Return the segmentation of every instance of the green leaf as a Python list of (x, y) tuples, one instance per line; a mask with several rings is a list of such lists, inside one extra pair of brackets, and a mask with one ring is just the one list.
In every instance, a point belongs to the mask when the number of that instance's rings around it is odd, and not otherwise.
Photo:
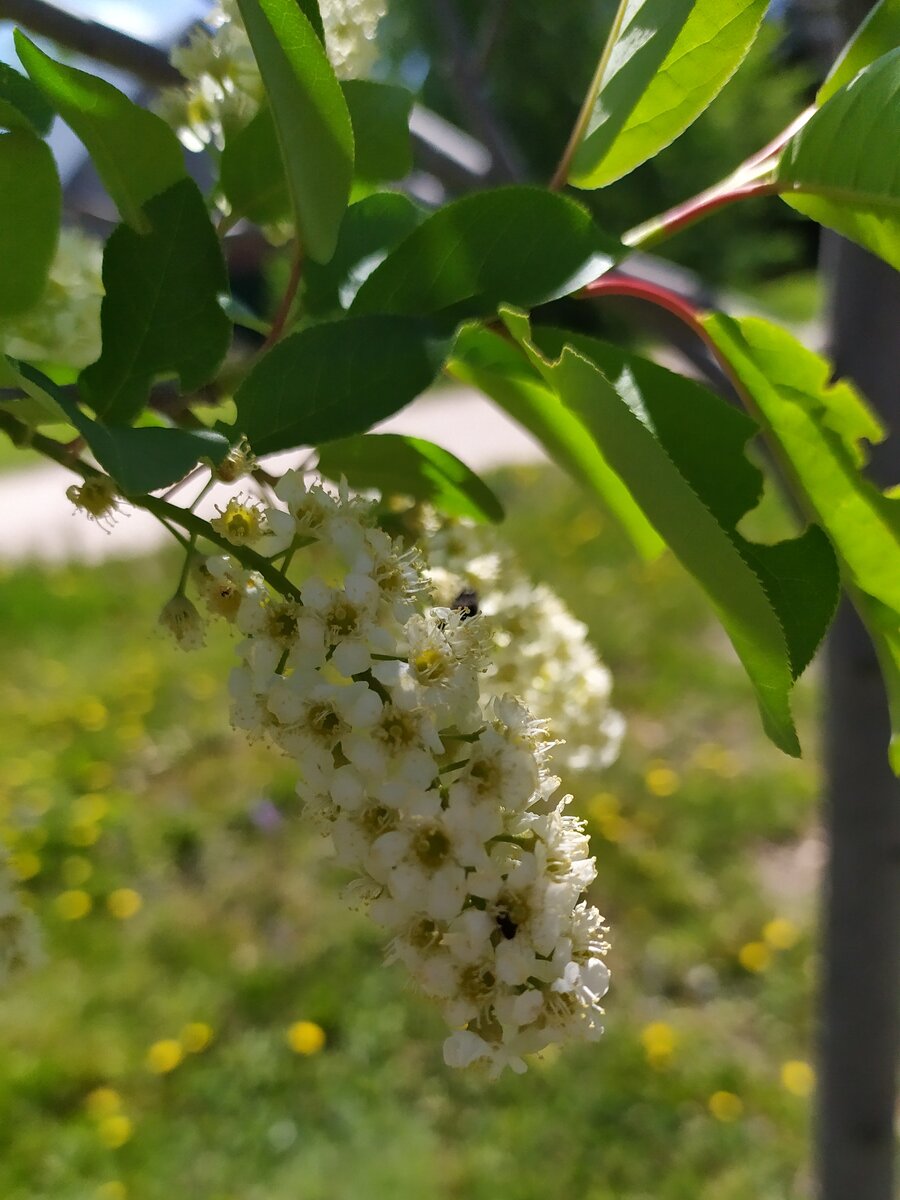
[[(527, 318), (509, 313), (503, 318), (562, 402), (582, 420), (600, 449), (677, 557), (705, 590), (753, 684), (765, 728), (770, 737), (785, 753), (800, 753), (789, 705), (789, 689), (825, 630), (821, 611), (812, 616), (796, 605), (800, 588), (789, 577), (800, 574), (810, 591), (820, 588), (829, 594), (828, 619), (837, 596), (837, 574), (826, 540), (814, 532), (775, 548), (751, 546), (738, 534), (733, 521), (745, 501), (752, 503), (759, 490), (758, 474), (743, 455), (743, 444), (754, 426), (711, 394), (649, 362), (600, 345), (596, 357), (603, 359), (611, 379), (597, 366), (593, 339), (580, 338), (577, 350), (566, 344), (557, 360), (546, 358), (530, 338)], [(784, 583), (773, 590), (770, 575)]]
[(21, 372), (40, 392), (52, 398), (53, 403), (65, 414), (65, 419), (80, 432), (98, 462), (116, 482), (125, 494), (138, 495), (171, 485), (179, 480), (202, 459), (218, 464), (229, 451), (229, 441), (222, 434), (209, 430), (192, 431), (158, 426), (138, 428), (106, 426), (91, 419), (61, 389), (35, 368), (23, 364)]
[(773, 545), (753, 544), (736, 531), (741, 518), (758, 504), (763, 490), (763, 475), (746, 457), (746, 444), (759, 430), (752, 419), (693, 381), (596, 339), (564, 330), (537, 329), (532, 339), (545, 355), (559, 356), (566, 344), (586, 356), (651, 423), (655, 436), (679, 472), (714, 516), (761, 581), (786, 635), (793, 677), (798, 677), (810, 662), (834, 614), (838, 599), (839, 577), (834, 554), (823, 531), (813, 525), (798, 538)]
[(836, 60), (816, 96), (816, 105), (821, 106), (841, 88), (852, 81), (859, 72), (877, 59), (895, 49), (900, 43), (900, 0), (881, 0), (870, 11)]
[(407, 495), (416, 499), (430, 502), (440, 511), (449, 515), (495, 522), (503, 519), (503, 508), (492, 490), (458, 458), (430, 441), (396, 434), (366, 434), (330, 442), (319, 450), (318, 470), (337, 482), (344, 476), (352, 488), (377, 489), (384, 495)]
[(419, 225), (425, 214), (407, 197), (399, 193), (381, 192), (369, 196), (351, 205), (345, 214), (334, 255), (328, 264), (308, 263), (303, 275), (303, 297), (306, 311), (314, 315), (330, 314), (349, 307), (363, 282), (387, 256), (388, 252)]
[(193, 391), (213, 377), (228, 348), (232, 327), (220, 304), (220, 294), (227, 292), (228, 280), (219, 242), (211, 223), (201, 194), (192, 180), (182, 180), (145, 205), (153, 230), (143, 236), (123, 224), (114, 231), (106, 245), (103, 264), (104, 297), (101, 312), (103, 350), (100, 359), (83, 370), (78, 381), (83, 395), (102, 419), (111, 423), (129, 423), (139, 412), (157, 375), (178, 374), (183, 391)]
[(236, 391), (237, 432), (245, 435), (257, 454), (329, 441), (367, 430), (373, 424), (399, 410), (429, 386), (442, 365), (447, 347), (426, 323), (409, 317), (366, 316), (327, 322), (305, 328), (275, 345), (254, 367)]
[(47, 390), (24, 373), (29, 369), (27, 365), (0, 354), (0, 386), (21, 389), (26, 395), (17, 399), (2, 402), (2, 408), (32, 428), (69, 422), (67, 414)]
[(5, 63), (0, 62), (0, 128), (13, 129), (22, 129), (44, 136), (49, 132), (54, 113), (41, 92), (30, 80)]
[(246, 126), (227, 140), (220, 158), (220, 186), (232, 209), (232, 213), (259, 224), (281, 221), (291, 216), (291, 200), (273, 118), (268, 108), (263, 105)]
[(836, 92), (812, 117), (786, 148), (778, 165), (777, 178), (783, 199), (795, 209), (866, 247), (900, 270), (900, 176), (896, 169), (896, 157), (885, 138), (900, 125), (900, 47), (862, 70), (851, 82)]
[(299, 6), (309, 22), (320, 42), (325, 46), (325, 35), (323, 23), (319, 5), (317, 0), (296, 0)]
[(599, 81), (595, 105), (583, 140), (574, 157), (568, 181), (581, 189), (599, 188), (620, 178), (667, 146), (687, 128), (711, 102), (739, 66), (756, 37), (770, 0), (628, 0), (621, 26)]
[(348, 201), (353, 174), (353, 132), (345, 99), (315, 30), (295, 0), (237, 0), (266, 87), (284, 163), (299, 239), (308, 258), (326, 263), (334, 251), (340, 223)]
[(352, 312), (443, 313), (452, 321), (493, 313), (503, 302), (528, 308), (574, 292), (609, 269), (624, 249), (595, 225), (587, 211), (573, 200), (534, 187), (514, 186), (470, 195), (443, 207), (404, 239), (362, 285), (352, 306)]
[(855, 606), (871, 637), (885, 684), (892, 732), (889, 747), (889, 760), (895, 775), (900, 776), (900, 624), (895, 611), (882, 605), (872, 597), (859, 593), (851, 593)]
[(23, 130), (0, 134), (0, 317), (10, 317), (26, 311), (38, 302), (44, 289), (57, 244), (62, 200), (60, 182), (52, 153), (47, 144), (34, 135)]
[(409, 124), (413, 98), (408, 90), (398, 86), (366, 80), (349, 80), (340, 84), (351, 118), (355, 147), (355, 175), (357, 179), (372, 182), (399, 180), (408, 175), (412, 168), (412, 155)]
[(664, 544), (620, 479), (609, 466), (585, 427), (542, 379), (515, 345), (482, 327), (468, 325), (459, 332), (447, 370), (457, 379), (479, 389), (536, 437), (552, 460), (571, 475), (587, 492), (618, 519), (643, 558), (650, 560), (662, 551)]
[(828, 534), (854, 586), (900, 615), (900, 534), (897, 529), (900, 500), (888, 498), (860, 470), (865, 460), (859, 441), (879, 442), (883, 436), (882, 426), (848, 382), (831, 383), (829, 362), (807, 349), (783, 329), (757, 318), (732, 319), (719, 315), (705, 318), (706, 329), (748, 393), (772, 437), (776, 440), (817, 517)]
[(17, 30), (16, 45), (20, 59), (49, 102), (85, 145), (102, 180), (122, 216), (133, 228), (143, 231), (147, 226), (143, 208), (147, 201), (186, 176), (182, 149), (175, 134), (159, 117), (136, 104), (111, 84), (90, 74), (54, 61)]

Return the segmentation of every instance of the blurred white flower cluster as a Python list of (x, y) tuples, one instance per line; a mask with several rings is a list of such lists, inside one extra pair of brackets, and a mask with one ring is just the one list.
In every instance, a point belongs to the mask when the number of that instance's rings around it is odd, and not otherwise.
[[(559, 1042), (596, 1039), (602, 1033), (600, 1000), (608, 986), (604, 919), (582, 897), (597, 873), (581, 821), (566, 812), (570, 797), (553, 800), (560, 781), (550, 773), (546, 729), (517, 698), (483, 688), (491, 648), (486, 619), (449, 606), (430, 607), (424, 563), (373, 523), (373, 505), (305, 484), (300, 472), (282, 478), (276, 492), (289, 511), (267, 508), (256, 521), (256, 536), (269, 553), (297, 537), (321, 543), (331, 570), (305, 580), (295, 595), (275, 595), (260, 577), (226, 555), (207, 560), (199, 576), (207, 608), (232, 622), (243, 636), (230, 684), (234, 725), (281, 748), (299, 767), (298, 791), (315, 822), (331, 836), (338, 860), (356, 876), (348, 890), (390, 934), (390, 957), (401, 961), (455, 1031), (444, 1042), (445, 1061), (455, 1067), (485, 1059), (490, 1071), (524, 1070), (523, 1056)], [(236, 510), (225, 509), (223, 535)], [(245, 519), (239, 534), (247, 545)]]
[[(177, 132), (187, 148), (198, 152), (211, 143), (221, 149), (227, 136), (244, 127), (256, 113), (264, 95), (260, 73), (235, 0), (221, 0), (202, 25), (193, 30), (187, 43), (172, 50), (171, 62), (185, 77), (186, 85), (163, 90), (156, 110)], [(339, 79), (357, 78), (368, 73), (377, 56), (375, 41), (378, 23), (387, 10), (383, 0), (322, 0), (320, 7), (328, 57)]]
[(41, 960), (41, 950), (38, 923), (33, 913), (24, 906), (17, 892), (8, 867), (0, 850), (0, 988), (13, 976), (36, 965)]
[(437, 602), (450, 605), (469, 600), (489, 621), (490, 653), (482, 688), (486, 694), (500, 695), (507, 691), (520, 696), (530, 711), (547, 724), (552, 735), (565, 739), (553, 756), (563, 771), (607, 768), (618, 755), (625, 728), (624, 718), (610, 706), (611, 676), (588, 639), (587, 627), (572, 615), (557, 595), (548, 586), (531, 582), (511, 550), (503, 545), (490, 528), (462, 520), (427, 518), (429, 575)]
[(0, 323), (0, 353), (33, 363), (50, 363), (78, 368), (88, 365), (99, 357), (101, 349), (100, 309), (104, 292), (101, 275), (103, 251), (103, 242), (73, 228), (63, 228), (45, 290), (39, 302), (24, 314)]

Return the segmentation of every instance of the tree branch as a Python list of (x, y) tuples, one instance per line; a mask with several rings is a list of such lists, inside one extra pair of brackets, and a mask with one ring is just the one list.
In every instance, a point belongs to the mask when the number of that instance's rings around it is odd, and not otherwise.
[(126, 71), (144, 82), (158, 86), (177, 85), (183, 82), (183, 76), (169, 61), (165, 51), (97, 22), (74, 15), (42, 0), (0, 0), (0, 20), (9, 20), (30, 31), (95, 60)]

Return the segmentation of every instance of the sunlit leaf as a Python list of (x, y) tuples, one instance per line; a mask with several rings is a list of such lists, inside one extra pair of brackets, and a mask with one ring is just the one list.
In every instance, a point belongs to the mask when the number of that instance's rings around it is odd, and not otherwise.
[(755, 39), (769, 0), (629, 0), (619, 33), (601, 78), (591, 119), (573, 161), (568, 181), (579, 188), (599, 188), (627, 174), (676, 139), (708, 106), (740, 64)]
[(821, 106), (841, 88), (852, 81), (859, 72), (880, 57), (893, 51), (900, 43), (900, 0), (879, 0), (863, 21), (838, 57), (816, 96), (816, 103)]
[(900, 270), (900, 173), (896, 168), (896, 154), (890, 144), (890, 132), (900, 128), (900, 47), (865, 68), (819, 109), (786, 148), (778, 166), (777, 179), (785, 202), (806, 215), (866, 247)]
[(284, 164), (298, 237), (306, 255), (316, 262), (327, 262), (333, 253), (340, 224), (348, 200), (353, 173), (353, 135), (347, 104), (318, 35), (296, 0), (237, 0), (265, 84)]
[(186, 175), (182, 149), (175, 134), (158, 116), (134, 103), (114, 86), (95, 76), (53, 60), (16, 30), (16, 46), (21, 61), (48, 101), (84, 144), (103, 182), (124, 220), (138, 230), (145, 230), (148, 224), (143, 208), (147, 201)]
[(53, 110), (33, 82), (5, 63), (0, 62), (0, 128), (13, 129), (23, 129), (44, 136), (48, 133), (54, 116)]

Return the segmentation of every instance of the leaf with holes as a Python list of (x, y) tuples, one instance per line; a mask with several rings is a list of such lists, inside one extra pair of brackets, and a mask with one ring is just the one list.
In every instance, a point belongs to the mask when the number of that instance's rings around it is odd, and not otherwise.
[[(756, 426), (710, 393), (652, 363), (590, 339), (560, 331), (530, 333), (527, 318), (507, 313), (503, 319), (563, 404), (577, 415), (656, 529), (707, 594), (753, 684), (765, 729), (772, 740), (788, 754), (800, 753), (788, 699), (793, 682), (807, 664), (830, 621), (838, 595), (837, 568), (827, 538), (814, 526), (797, 539), (772, 547), (748, 543), (736, 530), (736, 520), (755, 505), (762, 484), (759, 473), (744, 456), (744, 445)], [(817, 601), (804, 603), (804, 587)]]
[(665, 548), (663, 541), (649, 523), (621, 480), (609, 466), (585, 427), (544, 381), (517, 346), (483, 327), (468, 324), (458, 334), (447, 369), (456, 379), (479, 389), (533, 435), (549, 456), (620, 522), (642, 557), (651, 560)]

